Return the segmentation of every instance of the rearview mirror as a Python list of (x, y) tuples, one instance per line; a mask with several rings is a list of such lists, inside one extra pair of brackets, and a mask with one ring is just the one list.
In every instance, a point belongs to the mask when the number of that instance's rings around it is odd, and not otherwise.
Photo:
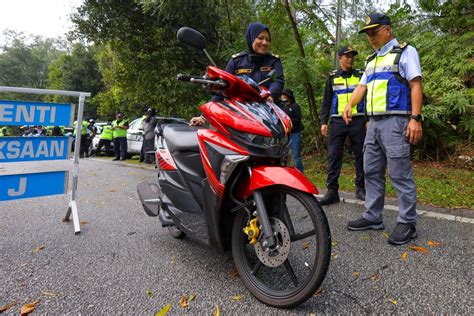
[(187, 27), (183, 27), (178, 30), (177, 35), (177, 39), (182, 43), (191, 48), (199, 50), (204, 50), (206, 47), (206, 42), (204, 36), (198, 31), (194, 29)]

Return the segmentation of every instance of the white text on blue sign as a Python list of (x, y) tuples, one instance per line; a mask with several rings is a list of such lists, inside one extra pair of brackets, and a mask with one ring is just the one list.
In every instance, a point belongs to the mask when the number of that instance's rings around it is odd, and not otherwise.
[(36, 161), (45, 160), (63, 160), (68, 159), (69, 149), (69, 137), (2, 137), (0, 140), (0, 163)]
[(42, 125), (49, 126), (56, 125), (71, 126), (73, 118), (73, 106), (70, 104), (37, 102), (9, 101), (0, 100), (0, 125)]
[(0, 176), (0, 183), (2, 184), (0, 187), (0, 201), (5, 201), (19, 199), (61, 194), (65, 194), (67, 190), (68, 171), (56, 171), (54, 172), (23, 174)]

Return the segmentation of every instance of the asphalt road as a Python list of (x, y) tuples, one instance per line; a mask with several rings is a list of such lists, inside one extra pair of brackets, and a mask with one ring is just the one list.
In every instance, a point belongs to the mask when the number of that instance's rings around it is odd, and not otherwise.
[[(124, 164), (81, 159), (78, 198), (79, 217), (83, 223), (81, 235), (74, 235), (73, 225), (61, 222), (67, 208), (68, 196), (56, 196), (0, 203), (0, 307), (16, 302), (5, 314), (17, 314), (23, 304), (39, 300), (35, 312), (42, 314), (153, 314), (168, 304), (172, 305), (169, 314), (212, 314), (217, 303), (221, 314), (280, 313), (298, 314), (323, 313), (415, 313), (419, 314), (448, 313), (474, 314), (474, 225), (421, 216), (418, 222), (419, 237), (415, 244), (428, 249), (427, 253), (410, 250), (407, 246), (388, 246), (384, 232), (350, 232), (345, 229), (347, 221), (360, 215), (364, 206), (342, 203), (326, 208), (333, 238), (333, 253), (328, 274), (323, 284), (321, 293), (293, 310), (280, 310), (266, 306), (253, 298), (238, 279), (231, 276), (233, 262), (230, 254), (202, 246), (188, 239), (175, 240), (160, 226), (157, 218), (150, 218), (143, 211), (136, 192), (136, 185), (141, 181), (156, 177), (155, 169), (143, 169)], [(396, 223), (396, 212), (388, 210), (385, 214), (386, 231), (390, 231)], [(183, 294), (188, 296), (194, 292), (195, 298), (186, 309), (178, 304)], [(442, 244), (436, 247), (427, 246), (429, 239)], [(404, 252), (408, 254), (405, 262), (402, 258)], [(232, 300), (237, 294), (241, 300)], [(43, 245), (43, 250), (33, 251)]]

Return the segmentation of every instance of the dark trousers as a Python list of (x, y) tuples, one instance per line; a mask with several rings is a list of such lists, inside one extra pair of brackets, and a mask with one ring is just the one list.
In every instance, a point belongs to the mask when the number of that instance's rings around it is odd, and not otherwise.
[(88, 136), (87, 134), (85, 135), (81, 135), (80, 153), (80, 157), (83, 158), (85, 154), (88, 156), (88, 144), (89, 146), (88, 140)]
[(113, 139), (113, 141), (115, 154), (115, 158), (120, 159), (126, 159), (127, 157), (127, 141), (126, 137), (117, 137)]
[(143, 141), (144, 147), (144, 161), (147, 163), (151, 163), (155, 162), (154, 143), (154, 139), (148, 139), (150, 140), (145, 140)]
[(347, 125), (340, 116), (331, 118), (331, 122), (329, 134), (328, 149), (328, 170), (327, 185), (328, 189), (339, 189), (338, 180), (342, 166), (343, 159), (344, 145), (346, 138), (349, 137), (351, 149), (355, 157), (355, 168), (356, 174), (355, 183), (357, 187), (364, 188), (363, 155), (363, 148), (366, 132), (365, 123), (366, 125), (366, 119), (362, 116), (354, 116), (351, 123)]
[(110, 155), (111, 140), (104, 139), (100, 139), (97, 146), (96, 153), (94, 153), (98, 156), (99, 156), (103, 146), (105, 146), (105, 155), (108, 156)]

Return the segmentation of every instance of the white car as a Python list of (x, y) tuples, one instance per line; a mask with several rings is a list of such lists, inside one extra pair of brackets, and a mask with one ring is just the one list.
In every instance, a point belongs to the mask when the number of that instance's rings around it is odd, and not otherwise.
[[(136, 154), (140, 154), (141, 149), (143, 141), (143, 131), (141, 121), (142, 123), (142, 118), (137, 118), (131, 122), (127, 131), (127, 150), (130, 155)], [(189, 124), (186, 120), (181, 118), (167, 117), (156, 117), (157, 121), (158, 121), (158, 125), (163, 124), (177, 123), (180, 124)]]

